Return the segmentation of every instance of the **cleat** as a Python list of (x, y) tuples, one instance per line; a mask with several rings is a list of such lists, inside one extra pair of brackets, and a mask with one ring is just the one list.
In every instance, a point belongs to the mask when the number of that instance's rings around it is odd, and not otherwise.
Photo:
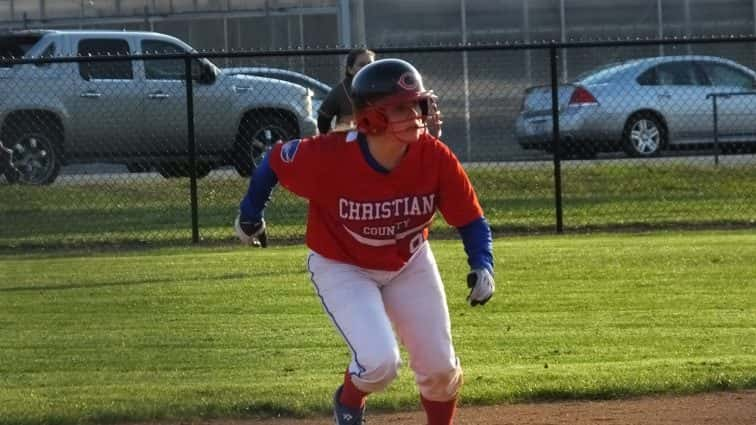
[(334, 410), (334, 415), (335, 425), (361, 425), (365, 423), (364, 415), (365, 413), (365, 408), (359, 409), (354, 409), (340, 404), (339, 400), (342, 389), (341, 385), (336, 391), (333, 398)]

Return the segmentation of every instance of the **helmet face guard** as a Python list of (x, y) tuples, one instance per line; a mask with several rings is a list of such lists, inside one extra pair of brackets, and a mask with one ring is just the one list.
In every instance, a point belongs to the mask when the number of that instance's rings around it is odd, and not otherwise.
[[(382, 59), (367, 65), (356, 74), (352, 83), (352, 99), (358, 131), (368, 134), (378, 134), (389, 133), (403, 143), (411, 143), (417, 140), (417, 135), (408, 140), (400, 135), (412, 129), (422, 129), (424, 133), (429, 131), (436, 136), (440, 135), (441, 118), (435, 94), (423, 87), (422, 78), (416, 69), (409, 63), (398, 59)], [(397, 121), (389, 121), (387, 108), (407, 103), (417, 103), (419, 111), (415, 116)]]
[[(437, 102), (437, 98), (432, 91), (425, 91), (410, 95), (399, 95), (391, 96), (357, 111), (355, 116), (358, 130), (367, 134), (379, 134), (387, 132), (403, 143), (413, 143), (417, 138), (408, 139), (401, 137), (401, 134), (408, 130), (421, 128), (423, 133), (430, 133), (436, 137), (440, 137), (441, 117)], [(390, 121), (386, 112), (386, 108), (410, 102), (416, 102), (419, 107), (419, 112), (412, 117), (401, 120)]]

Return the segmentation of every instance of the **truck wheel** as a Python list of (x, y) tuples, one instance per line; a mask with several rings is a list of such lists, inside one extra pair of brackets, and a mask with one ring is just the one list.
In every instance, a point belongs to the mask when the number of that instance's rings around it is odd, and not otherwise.
[[(173, 162), (171, 163), (161, 163), (157, 168), (158, 173), (165, 178), (173, 178), (190, 177), (189, 163), (179, 162)], [(206, 177), (210, 172), (212, 168), (210, 164), (202, 162), (196, 162), (196, 177), (201, 178)]]
[(244, 177), (249, 177), (264, 153), (271, 149), (274, 144), (280, 140), (286, 141), (298, 137), (299, 133), (298, 125), (295, 119), (283, 113), (267, 112), (247, 116), (243, 121), (238, 132), (232, 163), (238, 174)]
[(137, 162), (133, 162), (135, 163), (127, 163), (126, 166), (127, 170), (131, 173), (142, 173), (150, 171), (151, 166), (147, 163)]
[(51, 184), (59, 175), (62, 157), (60, 148), (61, 144), (61, 137), (44, 124), (23, 123), (12, 131), (5, 140), (9, 148), (13, 150), (13, 163), (20, 173), (17, 180), (23, 183), (35, 185), (44, 185)]

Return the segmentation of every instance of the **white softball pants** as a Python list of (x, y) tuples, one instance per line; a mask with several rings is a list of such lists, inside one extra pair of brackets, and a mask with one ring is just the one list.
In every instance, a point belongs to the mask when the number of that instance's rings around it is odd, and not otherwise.
[(451, 340), (450, 322), (445, 294), (435, 259), (427, 241), (400, 271), (371, 270), (331, 260), (311, 251), (307, 262), (313, 284), (325, 311), (353, 354), (349, 369), (355, 387), (365, 392), (378, 392), (386, 388), (397, 375), (401, 363), (398, 343), (393, 328), (408, 352), (410, 368), (414, 371), (417, 385), (422, 396), (430, 401), (447, 401), (456, 397), (462, 382), (462, 371)]

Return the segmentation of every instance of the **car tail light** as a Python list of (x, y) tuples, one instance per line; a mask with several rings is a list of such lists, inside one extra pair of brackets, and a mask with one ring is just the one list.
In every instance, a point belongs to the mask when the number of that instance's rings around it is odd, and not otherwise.
[(591, 92), (586, 89), (586, 88), (581, 86), (577, 86), (573, 92), (571, 96), (569, 101), (569, 105), (575, 105), (596, 104), (598, 103), (596, 99)]

